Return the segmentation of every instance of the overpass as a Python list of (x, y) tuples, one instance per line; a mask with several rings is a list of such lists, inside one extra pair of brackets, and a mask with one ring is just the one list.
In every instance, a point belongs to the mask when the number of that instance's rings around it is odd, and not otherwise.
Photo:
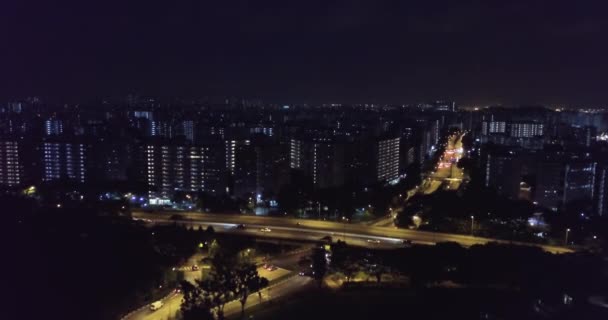
[[(343, 239), (354, 245), (361, 245), (369, 247), (391, 247), (402, 246), (402, 240), (410, 240), (415, 243), (428, 244), (434, 244), (440, 242), (455, 242), (467, 247), (478, 244), (485, 244), (491, 242), (539, 247), (546, 251), (553, 253), (565, 253), (572, 252), (572, 249), (563, 247), (512, 241), (455, 234), (432, 232), (357, 224), (344, 223), (329, 221), (246, 215), (238, 214), (216, 214), (192, 212), (150, 212), (134, 211), (133, 218), (155, 223), (163, 224), (176, 222), (181, 224), (198, 225), (211, 225), (215, 227), (221, 227), (223, 231), (238, 232), (258, 237), (279, 239), (313, 241), (329, 235), (334, 239)], [(173, 214), (178, 214), (184, 219), (176, 220), (170, 219)], [(246, 225), (245, 230), (240, 230), (235, 227), (240, 224)], [(260, 231), (261, 228), (271, 228), (269, 232)]]

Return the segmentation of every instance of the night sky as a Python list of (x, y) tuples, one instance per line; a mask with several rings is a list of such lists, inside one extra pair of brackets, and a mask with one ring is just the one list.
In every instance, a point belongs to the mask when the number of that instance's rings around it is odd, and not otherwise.
[(71, 102), (136, 93), (161, 97), (196, 97), (224, 95), (258, 98), (273, 102), (371, 102), (390, 103), (413, 102), (434, 99), (453, 99), (463, 104), (553, 104), (608, 105), (608, 7), (604, 1), (536, 1), (532, 0), (476, 1), (383, 1), (333, 0), (281, 1), (175, 0), (171, 1), (109, 0), (102, 1), (24, 0), (0, 0), (0, 101), (36, 95), (50, 101)]

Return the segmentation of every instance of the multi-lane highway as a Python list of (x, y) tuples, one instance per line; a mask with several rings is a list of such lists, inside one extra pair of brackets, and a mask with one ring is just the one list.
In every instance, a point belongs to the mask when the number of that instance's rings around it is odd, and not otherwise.
[[(562, 247), (524, 243), (463, 235), (431, 232), (403, 229), (392, 227), (379, 227), (360, 224), (354, 224), (329, 221), (246, 215), (214, 214), (191, 212), (182, 212), (178, 213), (185, 219), (177, 221), (169, 219), (173, 213), (161, 212), (134, 212), (133, 217), (151, 223), (176, 223), (196, 225), (207, 225), (224, 226), (216, 231), (244, 233), (263, 238), (276, 238), (294, 240), (316, 240), (329, 235), (335, 240), (345, 236), (348, 243), (370, 246), (395, 246), (405, 239), (418, 243), (431, 244), (450, 241), (459, 243), (464, 246), (494, 242), (536, 246), (540, 247), (547, 251), (557, 253), (571, 252), (571, 249)], [(235, 227), (240, 224), (246, 225), (243, 231)], [(269, 228), (271, 232), (262, 232), (261, 228)]]

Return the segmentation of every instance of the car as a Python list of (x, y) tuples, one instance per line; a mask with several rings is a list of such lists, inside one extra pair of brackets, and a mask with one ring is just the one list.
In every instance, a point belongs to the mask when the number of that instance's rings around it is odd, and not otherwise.
[(236, 229), (240, 230), (244, 230), (245, 229), (245, 225), (241, 224), (238, 224), (236, 227)]
[(150, 304), (150, 309), (151, 311), (155, 311), (159, 309), (164, 305), (161, 299)]
[(263, 228), (261, 228), (260, 231), (263, 232), (271, 232), (271, 229), (267, 227)]
[(380, 240), (376, 239), (368, 239), (367, 242), (370, 243), (379, 244), (380, 242)]
[(277, 269), (277, 267), (271, 264), (266, 263), (266, 264), (263, 265), (263, 267), (264, 269), (269, 271), (273, 271)]
[(411, 246), (413, 244), (411, 240), (405, 239), (403, 241), (402, 239), (402, 244), (405, 246)]
[(311, 269), (304, 269), (306, 270), (302, 270), (298, 273), (299, 275), (300, 276), (307, 276), (311, 277), (315, 274), (314, 273)]

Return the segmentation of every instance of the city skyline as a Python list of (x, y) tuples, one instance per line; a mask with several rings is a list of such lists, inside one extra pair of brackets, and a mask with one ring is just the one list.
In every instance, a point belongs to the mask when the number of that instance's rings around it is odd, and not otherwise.
[(492, 1), (314, 0), (143, 1), (0, 0), (0, 188), (2, 249), (8, 294), (3, 311), (7, 319), (173, 320), (498, 319), (608, 319), (608, 91), (605, 87), (608, 70), (608, 5), (599, 1), (533, 0)]

